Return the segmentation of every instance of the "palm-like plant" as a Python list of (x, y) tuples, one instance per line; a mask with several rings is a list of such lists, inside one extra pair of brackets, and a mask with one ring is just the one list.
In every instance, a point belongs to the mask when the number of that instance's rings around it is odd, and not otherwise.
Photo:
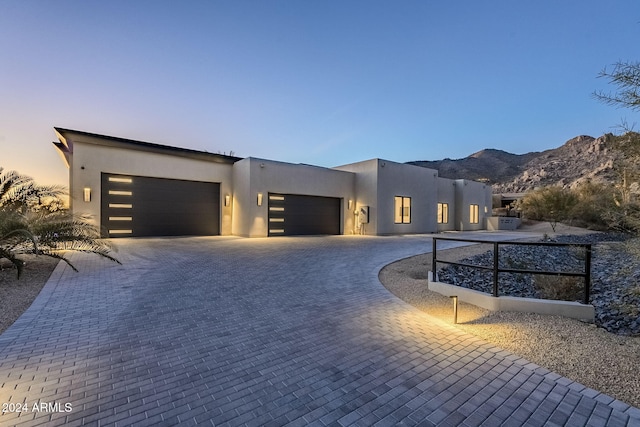
[(110, 253), (114, 248), (109, 242), (100, 239), (100, 234), (97, 228), (80, 218), (74, 218), (67, 210), (62, 208), (64, 204), (61, 199), (65, 192), (62, 186), (40, 186), (29, 177), (21, 175), (14, 171), (4, 173), (0, 166), (0, 258), (8, 259), (17, 269), (19, 278), (25, 263), (19, 258), (19, 254), (30, 253), (41, 254), (59, 259), (65, 262), (76, 271), (76, 267), (63, 255), (67, 251), (76, 251), (94, 253), (119, 263)]
[[(25, 229), (16, 229), (0, 236), (0, 242), (4, 242), (0, 247), (0, 259), (5, 258), (9, 260), (16, 268), (18, 272), (18, 279), (20, 276), (24, 267), (24, 261), (16, 256), (15, 245), (22, 241), (27, 240), (31, 241), (35, 252), (38, 252), (36, 240), (34, 236)], [(4, 216), (2, 212), (0, 212), (0, 223), (2, 223), (2, 217)]]
[(15, 171), (4, 172), (4, 168), (0, 167), (0, 210), (8, 211), (14, 211), (25, 213), (30, 210), (37, 211), (44, 209), (49, 209), (54, 206), (60, 206), (61, 198), (65, 193), (65, 187), (56, 185), (48, 186), (36, 184), (34, 180), (30, 177), (22, 175)]

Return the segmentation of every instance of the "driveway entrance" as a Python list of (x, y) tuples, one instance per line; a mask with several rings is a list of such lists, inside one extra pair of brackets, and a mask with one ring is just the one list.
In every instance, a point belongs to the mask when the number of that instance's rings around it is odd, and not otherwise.
[[(81, 272), (76, 274), (60, 265), (32, 307), (0, 339), (0, 403), (14, 404), (0, 418), (1, 425), (117, 425), (157, 425), (196, 424), (236, 426), (288, 425), (445, 425), (449, 426), (506, 425), (632, 425), (639, 411), (547, 371), (420, 312), (389, 293), (377, 280), (377, 271), (391, 261), (430, 250), (430, 236), (391, 237), (329, 236), (268, 239), (213, 237), (118, 240), (122, 266), (91, 256), (73, 256)], [(20, 402), (28, 405), (22, 413), (15, 410)], [(51, 405), (35, 412), (35, 403)]]

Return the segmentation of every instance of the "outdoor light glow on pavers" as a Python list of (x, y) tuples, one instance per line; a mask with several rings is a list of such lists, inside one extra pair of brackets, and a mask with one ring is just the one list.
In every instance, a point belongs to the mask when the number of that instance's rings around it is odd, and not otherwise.
[[(378, 270), (388, 262), (431, 249), (429, 236), (387, 237), (334, 236), (328, 237), (245, 239), (230, 237), (119, 240), (121, 266), (89, 255), (74, 255), (80, 274), (60, 265), (32, 307), (0, 339), (0, 396), (7, 409), (0, 417), (1, 425), (103, 425), (204, 423), (229, 426), (296, 425), (459, 425), (463, 426), (494, 425), (631, 425), (640, 421), (640, 411), (505, 352), (409, 306), (389, 293), (377, 280)], [(16, 412), (16, 404), (26, 404), (27, 411)]]

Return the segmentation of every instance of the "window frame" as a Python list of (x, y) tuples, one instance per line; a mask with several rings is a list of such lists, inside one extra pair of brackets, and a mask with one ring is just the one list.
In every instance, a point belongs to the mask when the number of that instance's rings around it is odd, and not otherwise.
[(394, 224), (411, 224), (411, 197), (407, 196), (394, 196)]
[(470, 215), (469, 220), (470, 224), (479, 224), (479, 204), (470, 204), (470, 209), (469, 211)]
[(448, 224), (449, 222), (449, 203), (446, 203), (442, 202), (437, 204), (437, 223), (440, 224)]

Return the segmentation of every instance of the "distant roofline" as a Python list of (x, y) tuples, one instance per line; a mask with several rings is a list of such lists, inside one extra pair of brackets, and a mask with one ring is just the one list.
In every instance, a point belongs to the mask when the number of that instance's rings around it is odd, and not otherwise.
[(525, 192), (506, 192), (502, 193), (496, 193), (496, 195), (500, 195), (503, 199), (515, 199), (524, 197), (524, 196), (529, 193)]
[[(86, 143), (122, 148), (134, 149), (162, 154), (169, 154), (221, 163), (232, 164), (243, 158), (232, 156), (165, 145), (99, 134), (57, 127), (54, 127), (55, 132), (64, 139), (74, 134), (80, 136), (100, 139), (100, 142), (92, 141), (81, 141)], [(61, 141), (61, 143), (54, 143), (58, 149), (62, 151), (62, 145), (66, 146), (68, 152), (72, 153), (74, 148), (65, 141)]]

